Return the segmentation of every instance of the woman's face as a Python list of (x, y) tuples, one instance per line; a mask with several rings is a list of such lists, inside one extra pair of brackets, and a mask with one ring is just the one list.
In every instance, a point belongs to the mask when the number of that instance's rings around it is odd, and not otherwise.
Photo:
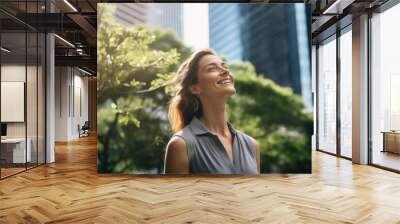
[(198, 83), (192, 87), (192, 91), (195, 95), (209, 97), (228, 97), (235, 94), (236, 90), (234, 84), (234, 76), (230, 73), (226, 63), (221, 60), (218, 56), (214, 55), (204, 55), (199, 62), (198, 71)]

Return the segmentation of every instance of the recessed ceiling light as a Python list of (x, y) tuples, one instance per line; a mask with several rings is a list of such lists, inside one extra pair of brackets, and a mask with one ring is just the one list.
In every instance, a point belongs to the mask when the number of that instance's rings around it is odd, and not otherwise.
[(69, 0), (63, 0), (73, 11), (78, 12), (78, 10), (69, 2), (67, 1)]
[(89, 72), (78, 67), (78, 71), (79, 70), (84, 73), (90, 76), (92, 75), (94, 75)]
[(343, 9), (347, 7), (353, 3), (355, 1), (353, 0), (336, 0), (325, 10), (324, 11), (322, 14), (326, 15), (333, 14), (341, 14), (343, 13)]
[(3, 51), (7, 53), (10, 53), (12, 51), (4, 47), (1, 47), (1, 51)]
[(75, 48), (75, 45), (74, 45), (65, 39), (60, 36), (56, 34), (53, 35), (68, 45), (74, 48)]

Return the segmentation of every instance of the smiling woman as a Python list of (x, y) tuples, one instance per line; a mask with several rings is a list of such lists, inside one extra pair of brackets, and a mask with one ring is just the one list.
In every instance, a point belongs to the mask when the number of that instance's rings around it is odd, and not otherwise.
[(165, 174), (259, 174), (259, 146), (253, 138), (235, 129), (228, 121), (226, 106), (229, 97), (236, 93), (233, 74), (229, 70), (226, 64), (217, 55), (214, 50), (208, 48), (193, 53), (180, 67), (174, 79), (177, 91), (171, 102), (169, 109), (169, 117), (172, 128), (175, 133), (168, 143), (165, 159)]

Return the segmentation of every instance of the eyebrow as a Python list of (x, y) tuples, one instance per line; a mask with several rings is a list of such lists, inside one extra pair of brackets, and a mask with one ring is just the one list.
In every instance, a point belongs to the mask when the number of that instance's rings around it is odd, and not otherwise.
[[(207, 64), (206, 67), (214, 65), (214, 66), (219, 64), (217, 63), (214, 62)], [(224, 62), (222, 62), (221, 64), (222, 66), (226, 66), (228, 65)]]

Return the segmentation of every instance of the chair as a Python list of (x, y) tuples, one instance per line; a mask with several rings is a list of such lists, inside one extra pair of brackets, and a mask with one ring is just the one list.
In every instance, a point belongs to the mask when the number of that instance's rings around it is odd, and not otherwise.
[(85, 121), (85, 123), (80, 127), (79, 123), (78, 126), (79, 138), (82, 137), (87, 137), (89, 134), (90, 125), (89, 121)]

